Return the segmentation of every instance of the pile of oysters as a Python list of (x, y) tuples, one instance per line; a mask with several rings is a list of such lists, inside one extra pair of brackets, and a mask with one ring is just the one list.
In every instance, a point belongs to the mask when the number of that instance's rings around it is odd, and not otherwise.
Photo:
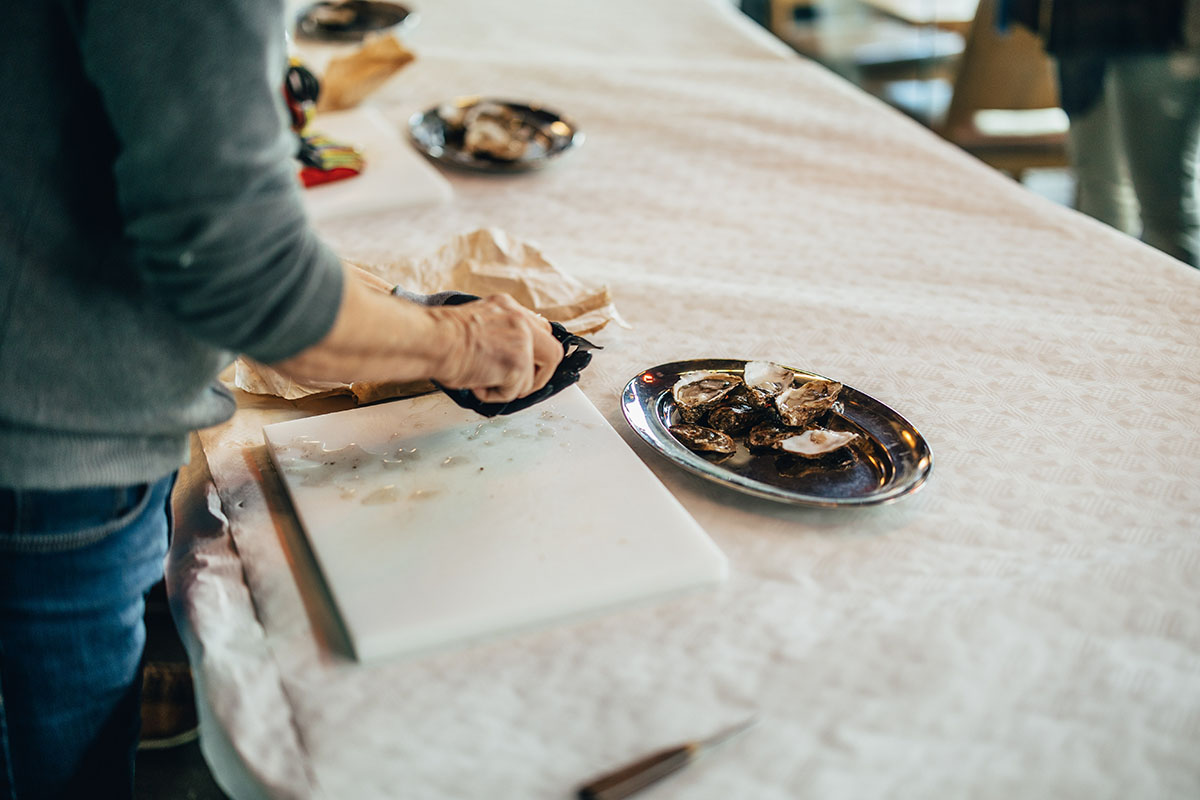
[(461, 138), (461, 148), (466, 153), (502, 161), (515, 161), (527, 156), (535, 143), (546, 149), (549, 144), (544, 133), (518, 110), (503, 103), (490, 101), (482, 101), (464, 106), (449, 104), (439, 108), (438, 113), (447, 126), (447, 133)]
[(848, 446), (861, 437), (855, 432), (828, 429), (829, 418), (841, 409), (837, 399), (842, 387), (840, 383), (823, 379), (799, 380), (793, 371), (772, 362), (752, 361), (746, 363), (742, 376), (719, 372), (698, 372), (681, 377), (671, 390), (682, 423), (669, 426), (669, 431), (692, 451), (728, 456), (738, 450), (735, 438), (745, 436), (746, 447), (753, 453), (773, 453), (797, 457), (805, 462), (834, 466), (852, 463), (855, 457)]

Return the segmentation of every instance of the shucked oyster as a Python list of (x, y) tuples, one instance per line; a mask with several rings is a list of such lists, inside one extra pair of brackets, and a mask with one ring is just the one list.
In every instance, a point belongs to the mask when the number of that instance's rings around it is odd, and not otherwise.
[(756, 392), (771, 397), (778, 395), (784, 390), (792, 386), (794, 374), (791, 370), (769, 361), (751, 361), (746, 363), (743, 374), (746, 385)]
[(742, 380), (735, 376), (722, 373), (697, 373), (680, 378), (672, 389), (672, 395), (683, 419), (690, 423), (698, 422), (705, 412), (711, 408), (732, 391), (742, 384)]
[(723, 454), (733, 454), (736, 450), (736, 444), (732, 438), (723, 432), (695, 424), (681, 424), (669, 426), (668, 430), (686, 446), (693, 451), (708, 452)]
[(753, 451), (758, 451), (775, 449), (779, 442), (797, 435), (800, 431), (796, 429), (782, 427), (772, 422), (763, 422), (750, 430), (747, 436), (747, 445)]
[(492, 102), (482, 102), (464, 109), (451, 123), (463, 129), (463, 147), (466, 152), (485, 156), (504, 161), (515, 161), (525, 156), (538, 131), (517, 111), (503, 104)]
[(732, 400), (727, 397), (707, 413), (706, 421), (709, 426), (717, 430), (733, 435), (739, 435), (747, 431), (764, 413), (762, 409), (747, 402)]
[(775, 400), (776, 407), (783, 422), (789, 427), (804, 427), (811, 423), (816, 417), (832, 408), (842, 387), (840, 383), (816, 378), (796, 388), (785, 389)]
[(776, 447), (784, 452), (810, 459), (820, 458), (843, 448), (860, 438), (858, 434), (853, 432), (828, 430), (820, 428), (813, 428), (800, 433), (778, 441)]

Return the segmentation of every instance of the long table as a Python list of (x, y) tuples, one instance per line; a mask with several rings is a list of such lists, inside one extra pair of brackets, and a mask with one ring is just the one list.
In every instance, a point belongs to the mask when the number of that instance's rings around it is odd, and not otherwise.
[[(1031, 194), (815, 65), (789, 55), (720, 0), (615, 0), (600, 2), (445, 0), (429, 4), (407, 41), (419, 57), (370, 100), (397, 127), (413, 112), (462, 93), (533, 99), (571, 115), (588, 134), (585, 145), (545, 172), (502, 178), (446, 172), (456, 195), (451, 206), (342, 221), (322, 232), (343, 255), (374, 264), (431, 251), (455, 234), (488, 224), (540, 245), (550, 259), (581, 280), (609, 286), (630, 330), (610, 326), (595, 337), (606, 348), (582, 378), (582, 390), (729, 557), (732, 575), (724, 589), (424, 656), (363, 667), (350, 659), (265, 458), (255, 419), (264, 404), (247, 397), (232, 424), (203, 434), (176, 501), (180, 517), (168, 569), (169, 589), (198, 680), (203, 749), (218, 781), (233, 798), (563, 798), (591, 774), (755, 714), (759, 726), (646, 796), (661, 798), (998, 797), (1198, 797), (1200, 784), (1200, 273), (1100, 224)], [(736, 494), (683, 473), (645, 447), (620, 417), (619, 392), (629, 378), (654, 364), (699, 357), (770, 358), (840, 379), (899, 410), (926, 435), (936, 459), (924, 490), (891, 506), (851, 510), (804, 510)]]

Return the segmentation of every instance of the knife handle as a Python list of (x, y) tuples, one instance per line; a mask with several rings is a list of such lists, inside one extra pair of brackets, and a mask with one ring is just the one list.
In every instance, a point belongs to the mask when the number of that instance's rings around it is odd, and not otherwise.
[(577, 795), (580, 800), (620, 800), (679, 770), (691, 761), (696, 749), (695, 744), (688, 744), (660, 751), (598, 778), (580, 788)]

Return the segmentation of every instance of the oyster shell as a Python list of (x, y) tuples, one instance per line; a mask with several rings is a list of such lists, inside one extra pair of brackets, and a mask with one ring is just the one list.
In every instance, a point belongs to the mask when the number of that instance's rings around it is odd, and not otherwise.
[(786, 389), (775, 398), (776, 408), (784, 424), (791, 427), (805, 427), (821, 414), (832, 408), (842, 387), (840, 383), (816, 378), (798, 387)]
[(698, 422), (705, 412), (711, 408), (732, 391), (743, 384), (741, 378), (723, 373), (701, 372), (681, 377), (672, 388), (672, 395), (684, 421), (692, 424)]
[(782, 427), (773, 422), (763, 422), (751, 429), (747, 436), (747, 446), (753, 450), (765, 450), (774, 449), (778, 442), (797, 435), (800, 431), (796, 429)]
[(780, 476), (794, 479), (805, 480), (820, 476), (827, 476), (830, 472), (850, 468), (858, 461), (853, 449), (844, 448), (819, 458), (806, 458), (792, 454), (782, 453), (776, 458), (774, 466)]
[(743, 384), (732, 391), (721, 402), (732, 402), (750, 405), (758, 409), (768, 411), (773, 415), (775, 414), (773, 402), (773, 397), (759, 390), (751, 388)]
[(731, 435), (739, 435), (747, 431), (763, 414), (762, 409), (749, 403), (735, 400), (727, 402), (728, 397), (709, 411), (706, 418), (708, 426)]
[(486, 101), (469, 105), (447, 104), (439, 107), (438, 114), (449, 128), (462, 137), (462, 147), (465, 152), (504, 161), (515, 161), (525, 156), (532, 142), (539, 135), (536, 127), (530, 124), (520, 112), (502, 103)]
[(801, 433), (779, 440), (775, 445), (777, 449), (787, 453), (809, 459), (821, 458), (842, 449), (859, 438), (859, 434), (847, 431), (836, 431), (819, 428), (812, 428)]
[(504, 117), (497, 115), (479, 114), (469, 119), (465, 127), (464, 148), (468, 153), (484, 154), (500, 160), (514, 161), (522, 157), (528, 148), (528, 137), (522, 129), (514, 126)]
[(751, 389), (772, 398), (793, 385), (794, 372), (773, 362), (765, 361), (751, 361), (746, 363), (743, 374), (746, 385)]
[(735, 452), (737, 446), (733, 439), (725, 433), (700, 425), (687, 423), (669, 426), (668, 430), (686, 446), (693, 451), (723, 454), (731, 454)]

